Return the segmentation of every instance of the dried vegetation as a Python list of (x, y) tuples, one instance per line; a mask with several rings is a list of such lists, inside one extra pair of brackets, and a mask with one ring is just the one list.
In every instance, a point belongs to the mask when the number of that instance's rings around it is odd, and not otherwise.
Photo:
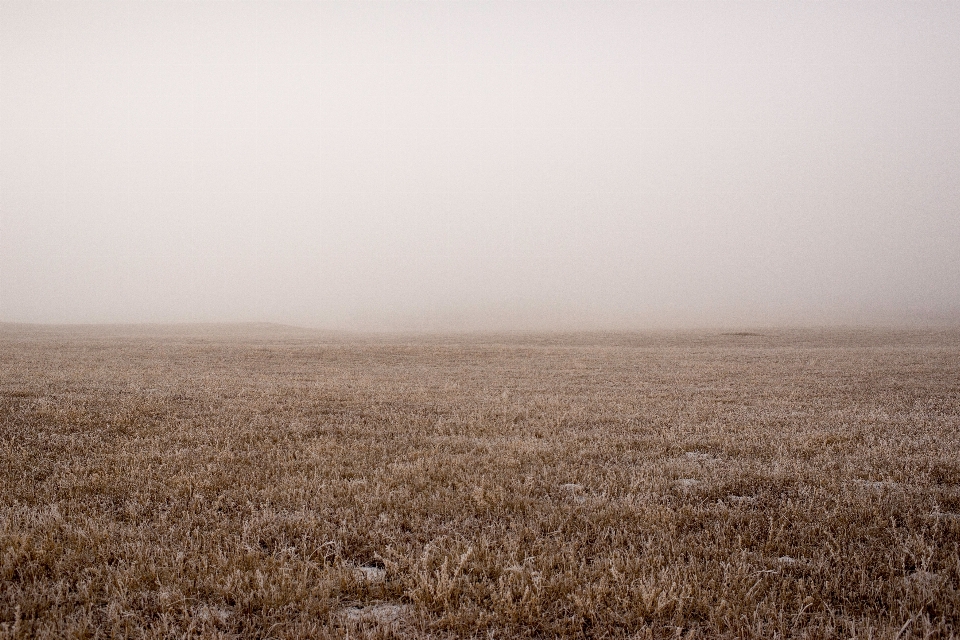
[(960, 332), (795, 332), (690, 334), (345, 338), (268, 328), (45, 329), (6, 325), (0, 336), (0, 637), (729, 637), (868, 638), (955, 637), (960, 627)]

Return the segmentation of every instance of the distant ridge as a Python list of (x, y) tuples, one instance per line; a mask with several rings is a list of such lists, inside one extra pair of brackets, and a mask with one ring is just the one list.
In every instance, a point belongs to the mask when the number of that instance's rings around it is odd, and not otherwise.
[(338, 339), (347, 336), (348, 332), (324, 330), (270, 322), (192, 323), (76, 323), (68, 324), (18, 323), (0, 322), (0, 333), (41, 336), (54, 334), (103, 338), (111, 337), (122, 338), (148, 337), (198, 339), (237, 338), (263, 339), (290, 338)]

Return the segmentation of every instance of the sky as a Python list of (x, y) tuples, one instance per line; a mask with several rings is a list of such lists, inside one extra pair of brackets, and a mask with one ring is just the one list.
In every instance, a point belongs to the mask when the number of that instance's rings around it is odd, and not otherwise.
[(960, 322), (960, 2), (467, 2), (0, 2), (0, 321), (45, 323), (270, 322), (356, 330), (611, 329)]

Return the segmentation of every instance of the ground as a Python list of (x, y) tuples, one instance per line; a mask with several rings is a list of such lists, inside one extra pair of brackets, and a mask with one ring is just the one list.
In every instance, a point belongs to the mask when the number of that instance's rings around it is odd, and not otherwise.
[(268, 326), (118, 327), (0, 327), (0, 637), (602, 637), (873, 638), (954, 637), (960, 633), (960, 331), (816, 330), (608, 334), (338, 335)]

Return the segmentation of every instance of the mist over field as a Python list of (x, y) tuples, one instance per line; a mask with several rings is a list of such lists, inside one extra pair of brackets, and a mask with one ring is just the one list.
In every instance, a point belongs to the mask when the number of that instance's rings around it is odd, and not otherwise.
[(75, 323), (269, 321), (339, 329), (540, 329), (791, 324), (900, 324), (957, 322), (960, 317), (960, 3), (366, 2), (0, 3), (0, 322)]
[(960, 2), (357, 1), (0, 2), (0, 638), (126, 637), (429, 638), (873, 638), (956, 638), (960, 618)]

